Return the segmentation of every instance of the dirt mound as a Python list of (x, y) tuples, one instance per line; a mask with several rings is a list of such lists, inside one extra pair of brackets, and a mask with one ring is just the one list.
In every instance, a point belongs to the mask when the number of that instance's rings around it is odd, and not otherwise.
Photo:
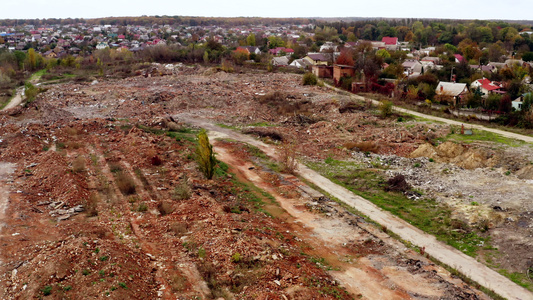
[(84, 204), (89, 195), (87, 183), (84, 177), (81, 173), (74, 172), (68, 167), (69, 163), (62, 155), (54, 151), (46, 151), (41, 154), (36, 156), (33, 163), (24, 169), (23, 173), (26, 178), (25, 184), (27, 188), (26, 191), (31, 202), (36, 203), (40, 201), (59, 201), (72, 206), (80, 204)]
[(426, 157), (435, 159), (438, 155), (436, 148), (432, 145), (428, 143), (427, 143), (420, 145), (416, 150), (411, 153), (409, 157), (414, 158), (422, 157)]
[(36, 255), (16, 268), (11, 278), (13, 288), (18, 291), (14, 296), (21, 299), (28, 299), (43, 295), (52, 295), (54, 299), (68, 298), (73, 299), (106, 297), (111, 297), (115, 299), (137, 299), (156, 298), (157, 286), (152, 269), (152, 263), (149, 257), (131, 250), (120, 242), (105, 240), (97, 240), (86, 238), (76, 238), (66, 241), (54, 243), (40, 249)]
[(516, 172), (516, 176), (521, 179), (525, 179), (528, 180), (533, 179), (533, 165), (529, 165), (521, 169)]
[(471, 148), (463, 146), (463, 145), (451, 142), (446, 142), (436, 147), (428, 143), (422, 145), (417, 149), (411, 153), (409, 157), (414, 158), (423, 157), (427, 157), (438, 162), (452, 163), (466, 169), (472, 169), (488, 167), (494, 167), (498, 162), (497, 156), (493, 153), (487, 150), (480, 148)]
[(441, 144), (436, 148), (439, 156), (448, 158), (453, 159), (459, 156), (465, 152), (465, 147), (459, 144), (458, 144), (451, 142), (446, 142), (442, 144)]

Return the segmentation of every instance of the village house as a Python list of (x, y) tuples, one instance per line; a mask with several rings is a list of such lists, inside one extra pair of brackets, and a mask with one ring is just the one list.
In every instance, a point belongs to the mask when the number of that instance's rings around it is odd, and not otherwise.
[(444, 82), (440, 81), (435, 91), (437, 96), (440, 102), (447, 102), (452, 103), (455, 107), (461, 103), (461, 99), (468, 93), (468, 89), (466, 83)]
[(301, 59), (296, 59), (292, 62), (291, 62), (290, 66), (296, 67), (302, 69), (307, 69), (311, 67), (313, 65), (310, 61), (303, 58)]
[(409, 60), (405, 60), (402, 64), (403, 69), (406, 76), (410, 76), (415, 75), (415, 76), (420, 74), (422, 70), (422, 65), (419, 61), (412, 59), (407, 59)]
[(289, 58), (286, 56), (281, 56), (279, 57), (273, 57), (271, 61), (271, 62), (273, 66), (287, 66), (289, 63)]
[(308, 55), (303, 58), (307, 60), (313, 65), (328, 65), (329, 60), (324, 54), (320, 53), (309, 53)]
[(400, 46), (399, 42), (397, 37), (383, 37), (382, 40), (383, 43), (385, 43), (385, 49), (393, 51), (395, 51), (399, 50)]
[(527, 96), (531, 96), (531, 92), (529, 93), (527, 93), (523, 94), (514, 100), (512, 102), (512, 108), (517, 111), (518, 111), (522, 110), (524, 101), (524, 98)]
[(278, 48), (271, 49), (270, 48), (269, 53), (276, 56), (284, 54), (285, 55), (290, 55), (294, 53), (294, 50), (290, 48), (280, 47), (276, 47)]
[(479, 79), (475, 81), (471, 84), (471, 88), (474, 89), (480, 88), (481, 93), (482, 91), (482, 96), (483, 98), (487, 98), (490, 94), (498, 93), (499, 94), (503, 94), (506, 92), (502, 91), (502, 87), (499, 83), (493, 82), (486, 78), (482, 78), (484, 79)]

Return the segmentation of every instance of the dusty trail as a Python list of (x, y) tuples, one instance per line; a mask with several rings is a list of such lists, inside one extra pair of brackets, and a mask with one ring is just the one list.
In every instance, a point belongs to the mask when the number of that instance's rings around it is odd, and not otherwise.
[[(348, 204), (378, 223), (386, 227), (401, 238), (419, 247), (425, 247), (427, 253), (443, 263), (456, 269), (481, 285), (508, 299), (524, 300), (533, 298), (533, 294), (481, 263), (450, 246), (438, 241), (435, 237), (425, 233), (417, 228), (381, 209), (367, 200), (356, 195), (305, 166), (300, 163), (298, 174), (316, 185), (333, 196)], [(174, 116), (179, 120), (190, 124), (208, 129), (210, 138), (229, 138), (251, 144), (259, 148), (271, 157), (275, 157), (275, 148), (252, 138), (212, 124), (195, 116), (184, 114)], [(526, 141), (528, 137), (517, 135)], [(512, 137), (517, 134), (510, 134), (507, 136)]]
[(5, 212), (7, 208), (9, 199), (9, 193), (7, 185), (7, 181), (9, 177), (14, 171), (15, 165), (10, 163), (4, 163), (0, 162), (0, 231), (4, 224), (4, 218)]
[(18, 87), (16, 91), (16, 95), (12, 98), (10, 102), (5, 106), (3, 110), (5, 110), (13, 108), (19, 105), (22, 101), (22, 94), (24, 90), (24, 87)]
[[(267, 176), (256, 168), (252, 162), (240, 159), (220, 142), (214, 142), (214, 146), (218, 159), (227, 163), (236, 169), (237, 177), (251, 182), (275, 197), (277, 201), (286, 212), (280, 216), (287, 224), (288, 233), (293, 233), (313, 248), (313, 254), (325, 258), (327, 263), (336, 270), (328, 272), (349, 292), (365, 299), (432, 299), (453, 297), (458, 295), (450, 295), (453, 286), (462, 286), (462, 281), (450, 277), (449, 273), (439, 267), (433, 265), (423, 257), (409, 249), (399, 242), (364, 221), (352, 223), (341, 217), (331, 217), (324, 214), (314, 212), (306, 208), (308, 201), (314, 202), (310, 195), (319, 193), (308, 188), (295, 177), (291, 175), (284, 175), (284, 180), (290, 183), (291, 189), (304, 191), (301, 196), (292, 197), (283, 195)], [(364, 247), (373, 254), (365, 255), (359, 250), (352, 250), (349, 245), (362, 240), (380, 241), (376, 245), (384, 244), (375, 248), (375, 244), (365, 244)], [(415, 273), (410, 272), (408, 267), (398, 265), (398, 261), (421, 261), (424, 266)], [(477, 299), (485, 299), (485, 296), (478, 292)], [(475, 291), (466, 289), (470, 293), (475, 295)]]

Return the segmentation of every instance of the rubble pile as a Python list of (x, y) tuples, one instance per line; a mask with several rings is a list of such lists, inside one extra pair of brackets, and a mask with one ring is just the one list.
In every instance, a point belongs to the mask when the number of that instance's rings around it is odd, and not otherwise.
[[(391, 169), (386, 172), (403, 174), (408, 184), (439, 196), (455, 191), (445, 184), (449, 180), (460, 181), (461, 167), (449, 164), (447, 176), (436, 176), (451, 160), (434, 167), (426, 158), (405, 158), (422, 144), (449, 131), (444, 125), (381, 118), (375, 109), (348, 104), (352, 101), (347, 95), (332, 95), (326, 87), (301, 86), (301, 75), (259, 72), (231, 73), (197, 67), (151, 64), (137, 76), (118, 80), (103, 78), (89, 82), (69, 82), (48, 86), (36, 101), (14, 113), (0, 112), (0, 161), (15, 163), (17, 167), (12, 182), (6, 183), (11, 191), (0, 238), (0, 299), (43, 297), (50, 290), (55, 298), (168, 299), (217, 298), (253, 299), (347, 299), (353, 297), (334, 281), (327, 267), (305, 253), (321, 251), (311, 247), (294, 232), (288, 220), (266, 214), (266, 196), (236, 182), (233, 174), (222, 171), (212, 180), (206, 180), (200, 172), (194, 159), (195, 128), (188, 128), (178, 116), (184, 114), (241, 129), (272, 143), (291, 142), (299, 155), (322, 160), (332, 155), (343, 158), (352, 156), (372, 168), (378, 158)], [(372, 268), (370, 272), (382, 269), (384, 261), (391, 266), (398, 258), (372, 233), (361, 229), (363, 237), (346, 245), (346, 249), (360, 253)], [(297, 206), (355, 226), (364, 222), (332, 202), (321, 199)], [(350, 151), (344, 145), (349, 142), (373, 141), (379, 146), (378, 154)], [(298, 199), (299, 195), (292, 186), (285, 186), (283, 192)], [(408, 288), (395, 288), (390, 291), (407, 295)], [(263, 100), (280, 91), (275, 102)], [(271, 184), (283, 184), (274, 174)], [(244, 150), (236, 146), (233, 150), (236, 156)], [(392, 255), (374, 260), (374, 255)], [(441, 290), (451, 293), (452, 285)], [(282, 210), (278, 205), (272, 211)]]

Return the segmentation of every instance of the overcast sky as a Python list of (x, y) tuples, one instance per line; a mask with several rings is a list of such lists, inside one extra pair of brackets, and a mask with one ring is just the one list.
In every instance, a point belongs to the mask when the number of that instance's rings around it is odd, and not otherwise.
[(0, 19), (67, 18), (94, 18), (116, 16), (167, 15), (222, 17), (254, 16), (265, 17), (387, 17), (412, 18), (480, 19), (496, 19), (529, 20), (533, 19), (533, 0), (474, 0), (470, 1), (460, 0), (428, 0), (424, 1), (416, 0), (310, 0), (306, 1), (298, 0), (184, 0), (84, 0), (80, 1), (62, 0), (1, 0)]

